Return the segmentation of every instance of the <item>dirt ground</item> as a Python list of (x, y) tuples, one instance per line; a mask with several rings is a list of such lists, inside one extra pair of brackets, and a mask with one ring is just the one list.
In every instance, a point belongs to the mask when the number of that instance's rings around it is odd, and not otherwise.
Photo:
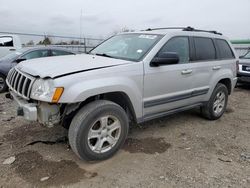
[[(15, 115), (15, 104), (10, 100), (5, 99), (4, 95), (0, 94), (0, 187), (94, 187), (190, 187), (250, 187), (250, 87), (241, 87), (235, 89), (234, 93), (230, 98), (227, 110), (223, 117), (216, 121), (208, 121), (200, 117), (198, 108), (193, 110), (152, 121), (140, 126), (132, 127), (125, 145), (112, 159), (92, 164), (79, 160), (69, 147), (67, 140), (67, 131), (60, 127), (46, 128), (36, 123), (30, 123)], [(11, 157), (15, 157), (15, 161), (11, 164), (3, 164), (5, 160)]]

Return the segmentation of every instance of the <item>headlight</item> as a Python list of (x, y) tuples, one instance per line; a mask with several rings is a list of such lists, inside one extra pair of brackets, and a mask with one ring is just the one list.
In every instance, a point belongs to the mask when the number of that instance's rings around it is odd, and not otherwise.
[(34, 82), (34, 83), (32, 87), (31, 94), (31, 98), (38, 100), (49, 102), (53, 102), (54, 103), (58, 102), (63, 92), (63, 88), (60, 87), (58, 88), (55, 87), (53, 81), (49, 79), (48, 80), (38, 79)]

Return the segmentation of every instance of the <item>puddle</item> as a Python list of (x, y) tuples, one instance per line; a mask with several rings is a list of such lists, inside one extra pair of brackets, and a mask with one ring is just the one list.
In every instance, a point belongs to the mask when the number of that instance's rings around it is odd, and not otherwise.
[(235, 111), (231, 108), (227, 108), (225, 112), (225, 113), (230, 114), (228, 113), (233, 113)]
[(183, 132), (181, 133), (180, 133), (179, 137), (185, 137), (187, 134)]
[[(68, 160), (62, 160), (58, 162), (45, 160), (43, 158), (38, 152), (34, 151), (27, 151), (16, 155), (16, 161), (12, 165), (16, 172), (21, 178), (30, 183), (34, 186), (53, 186), (66, 185), (78, 182), (82, 179), (89, 179), (97, 176), (97, 172), (88, 172), (85, 170), (80, 168), (75, 162)], [(45, 182), (40, 179), (45, 177), (49, 177)]]
[(125, 143), (123, 149), (131, 153), (144, 153), (149, 154), (162, 153), (164, 152), (171, 147), (171, 145), (170, 143), (166, 143), (164, 139), (162, 138), (153, 138), (149, 137), (151, 138), (138, 139), (128, 138)]

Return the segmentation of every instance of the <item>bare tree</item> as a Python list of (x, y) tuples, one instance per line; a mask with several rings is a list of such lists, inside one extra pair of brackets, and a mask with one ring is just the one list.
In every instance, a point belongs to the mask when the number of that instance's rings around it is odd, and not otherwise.
[(50, 36), (45, 36), (43, 40), (38, 43), (40, 45), (48, 45), (52, 44), (52, 40), (48, 37)]
[(34, 42), (35, 41), (31, 40), (25, 44), (27, 45), (25, 46), (34, 46)]

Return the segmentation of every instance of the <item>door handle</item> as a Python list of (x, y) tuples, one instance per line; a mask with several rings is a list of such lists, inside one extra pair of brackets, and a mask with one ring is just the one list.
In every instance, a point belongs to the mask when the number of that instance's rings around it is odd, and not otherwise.
[(16, 49), (9, 49), (9, 51), (16, 51)]
[(214, 65), (213, 70), (217, 70), (221, 69), (221, 66), (215, 66)]
[(192, 72), (192, 70), (185, 70), (181, 71), (182, 75), (191, 74)]

